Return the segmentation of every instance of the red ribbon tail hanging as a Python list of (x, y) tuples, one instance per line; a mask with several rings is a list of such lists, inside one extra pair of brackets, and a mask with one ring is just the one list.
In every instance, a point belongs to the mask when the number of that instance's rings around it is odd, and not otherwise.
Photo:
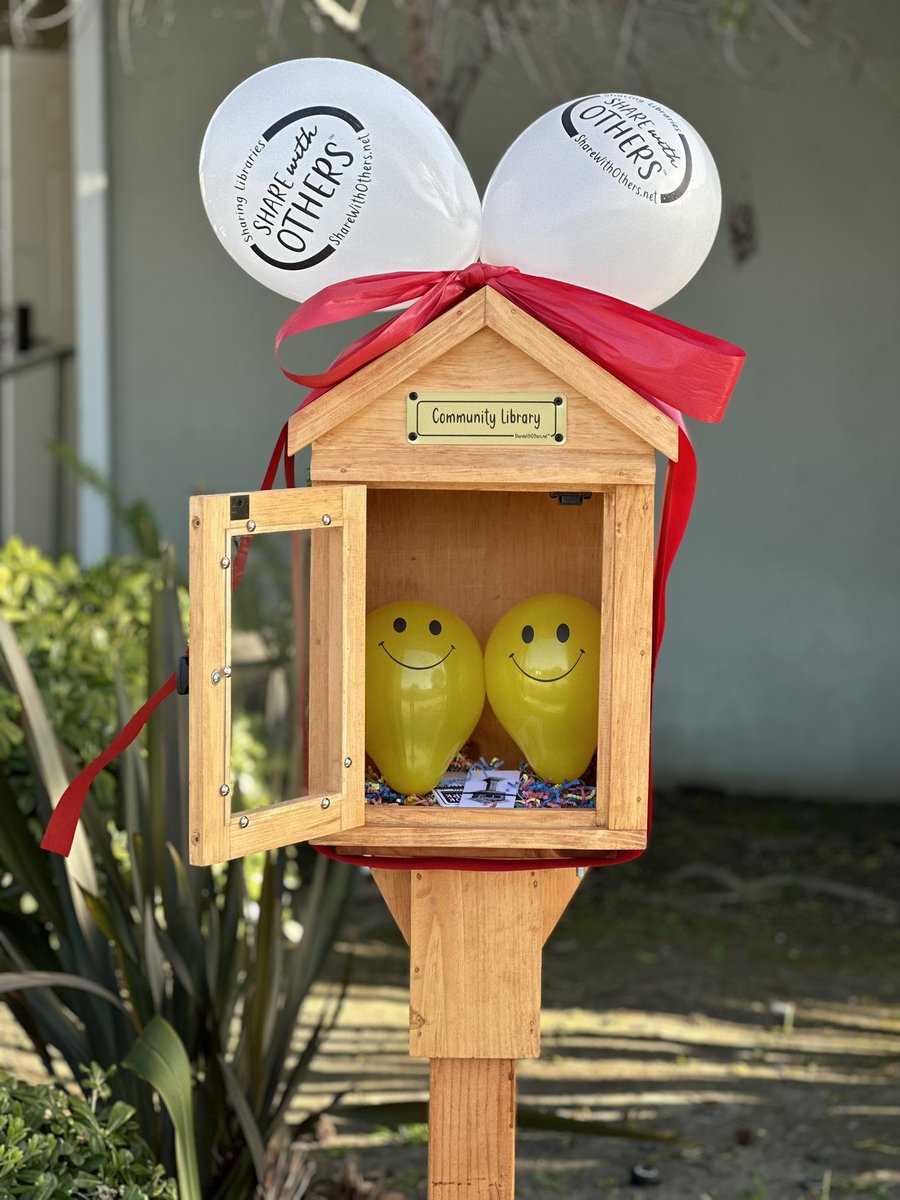
[(176, 690), (176, 676), (174, 672), (167, 680), (130, 719), (105, 750), (75, 777), (61, 797), (46, 828), (41, 844), (43, 849), (68, 857), (71, 850), (77, 826), (88, 791), (99, 773), (134, 741), (160, 703)]
[[(696, 454), (686, 430), (679, 425), (679, 455), (677, 461), (668, 462), (654, 567), (651, 681), (655, 676), (657, 661), (664, 637), (666, 614), (666, 592), (669, 575), (680, 547), (690, 517), (695, 495), (698, 474)], [(652, 744), (648, 772), (648, 796), (647, 829), (648, 839), (651, 830), (653, 810)], [(640, 855), (644, 851), (629, 851), (615, 858), (615, 863), (624, 863)], [(653, 701), (651, 682), (651, 714)]]
[(678, 460), (669, 463), (667, 468), (654, 570), (652, 659), (654, 668), (663, 641), (666, 619), (666, 592), (669, 575), (681, 545), (690, 517), (697, 485), (698, 471), (696, 455), (687, 432), (679, 426)]

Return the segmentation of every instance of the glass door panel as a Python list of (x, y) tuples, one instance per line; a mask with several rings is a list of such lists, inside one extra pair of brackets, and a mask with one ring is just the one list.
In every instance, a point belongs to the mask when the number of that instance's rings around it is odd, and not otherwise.
[(191, 599), (191, 827), (194, 861), (215, 861), (351, 828), (363, 822), (363, 677), (365, 488), (328, 487), (221, 497), (197, 497), (192, 502)]

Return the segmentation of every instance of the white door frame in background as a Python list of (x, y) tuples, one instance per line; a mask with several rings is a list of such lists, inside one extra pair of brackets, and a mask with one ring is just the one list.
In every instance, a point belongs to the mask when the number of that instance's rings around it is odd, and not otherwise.
[[(77, 451), (79, 459), (113, 482), (111, 390), (109, 240), (106, 86), (107, 58), (103, 0), (81, 0), (69, 29), (71, 97), (75, 272)], [(77, 555), (82, 564), (93, 563), (112, 550), (111, 513), (106, 499), (83, 485), (78, 489)]]

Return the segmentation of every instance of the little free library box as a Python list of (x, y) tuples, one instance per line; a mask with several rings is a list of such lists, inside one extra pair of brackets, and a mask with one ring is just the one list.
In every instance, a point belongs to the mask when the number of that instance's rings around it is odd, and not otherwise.
[[(495, 290), (483, 288), (295, 414), (289, 422), (288, 453), (311, 447), (310, 488), (195, 497), (191, 505), (190, 836), (192, 862), (206, 864), (306, 840), (344, 854), (407, 859), (573, 859), (641, 849), (646, 844), (649, 752), (655, 452), (676, 459), (679, 429), (671, 419)], [(516, 604), (541, 593), (558, 593), (590, 602), (600, 613), (596, 795), (592, 807), (466, 808), (404, 803), (366, 803), (366, 616), (394, 601), (426, 601), (459, 615), (483, 647), (498, 620)], [(292, 715), (285, 712), (278, 746), (265, 748), (282, 790), (253, 795), (242, 779), (239, 757), (248, 729), (233, 727), (240, 687), (266, 712), (277, 711), (287, 673), (300, 698)], [(279, 561), (295, 622), (279, 643), (284, 652), (281, 683), (262, 682), (262, 659), (272, 663), (272, 631), (239, 630), (234, 622), (244, 592), (258, 600), (268, 586), (248, 587), (250, 573), (271, 574), (276, 558), (263, 548), (281, 534), (291, 547)], [(486, 702), (468, 746), (470, 760), (518, 766), (524, 756)]]

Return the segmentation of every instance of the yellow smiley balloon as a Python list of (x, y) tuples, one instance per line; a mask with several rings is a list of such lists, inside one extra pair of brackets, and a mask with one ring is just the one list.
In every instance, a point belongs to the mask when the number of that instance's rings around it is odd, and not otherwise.
[(598, 745), (600, 614), (595, 607), (582, 599), (562, 594), (548, 594), (525, 600), (504, 614), (492, 631), (485, 649), (485, 672), (488, 701), (501, 724), (520, 747), (534, 771), (549, 782), (557, 783), (581, 777)]
[(460, 618), (442, 606), (423, 601), (396, 601), (371, 612), (366, 620), (366, 748), (390, 787), (401, 794), (424, 794), (437, 784), (454, 756), (473, 732), (483, 709), (485, 693), (482, 650), (474, 634)]

